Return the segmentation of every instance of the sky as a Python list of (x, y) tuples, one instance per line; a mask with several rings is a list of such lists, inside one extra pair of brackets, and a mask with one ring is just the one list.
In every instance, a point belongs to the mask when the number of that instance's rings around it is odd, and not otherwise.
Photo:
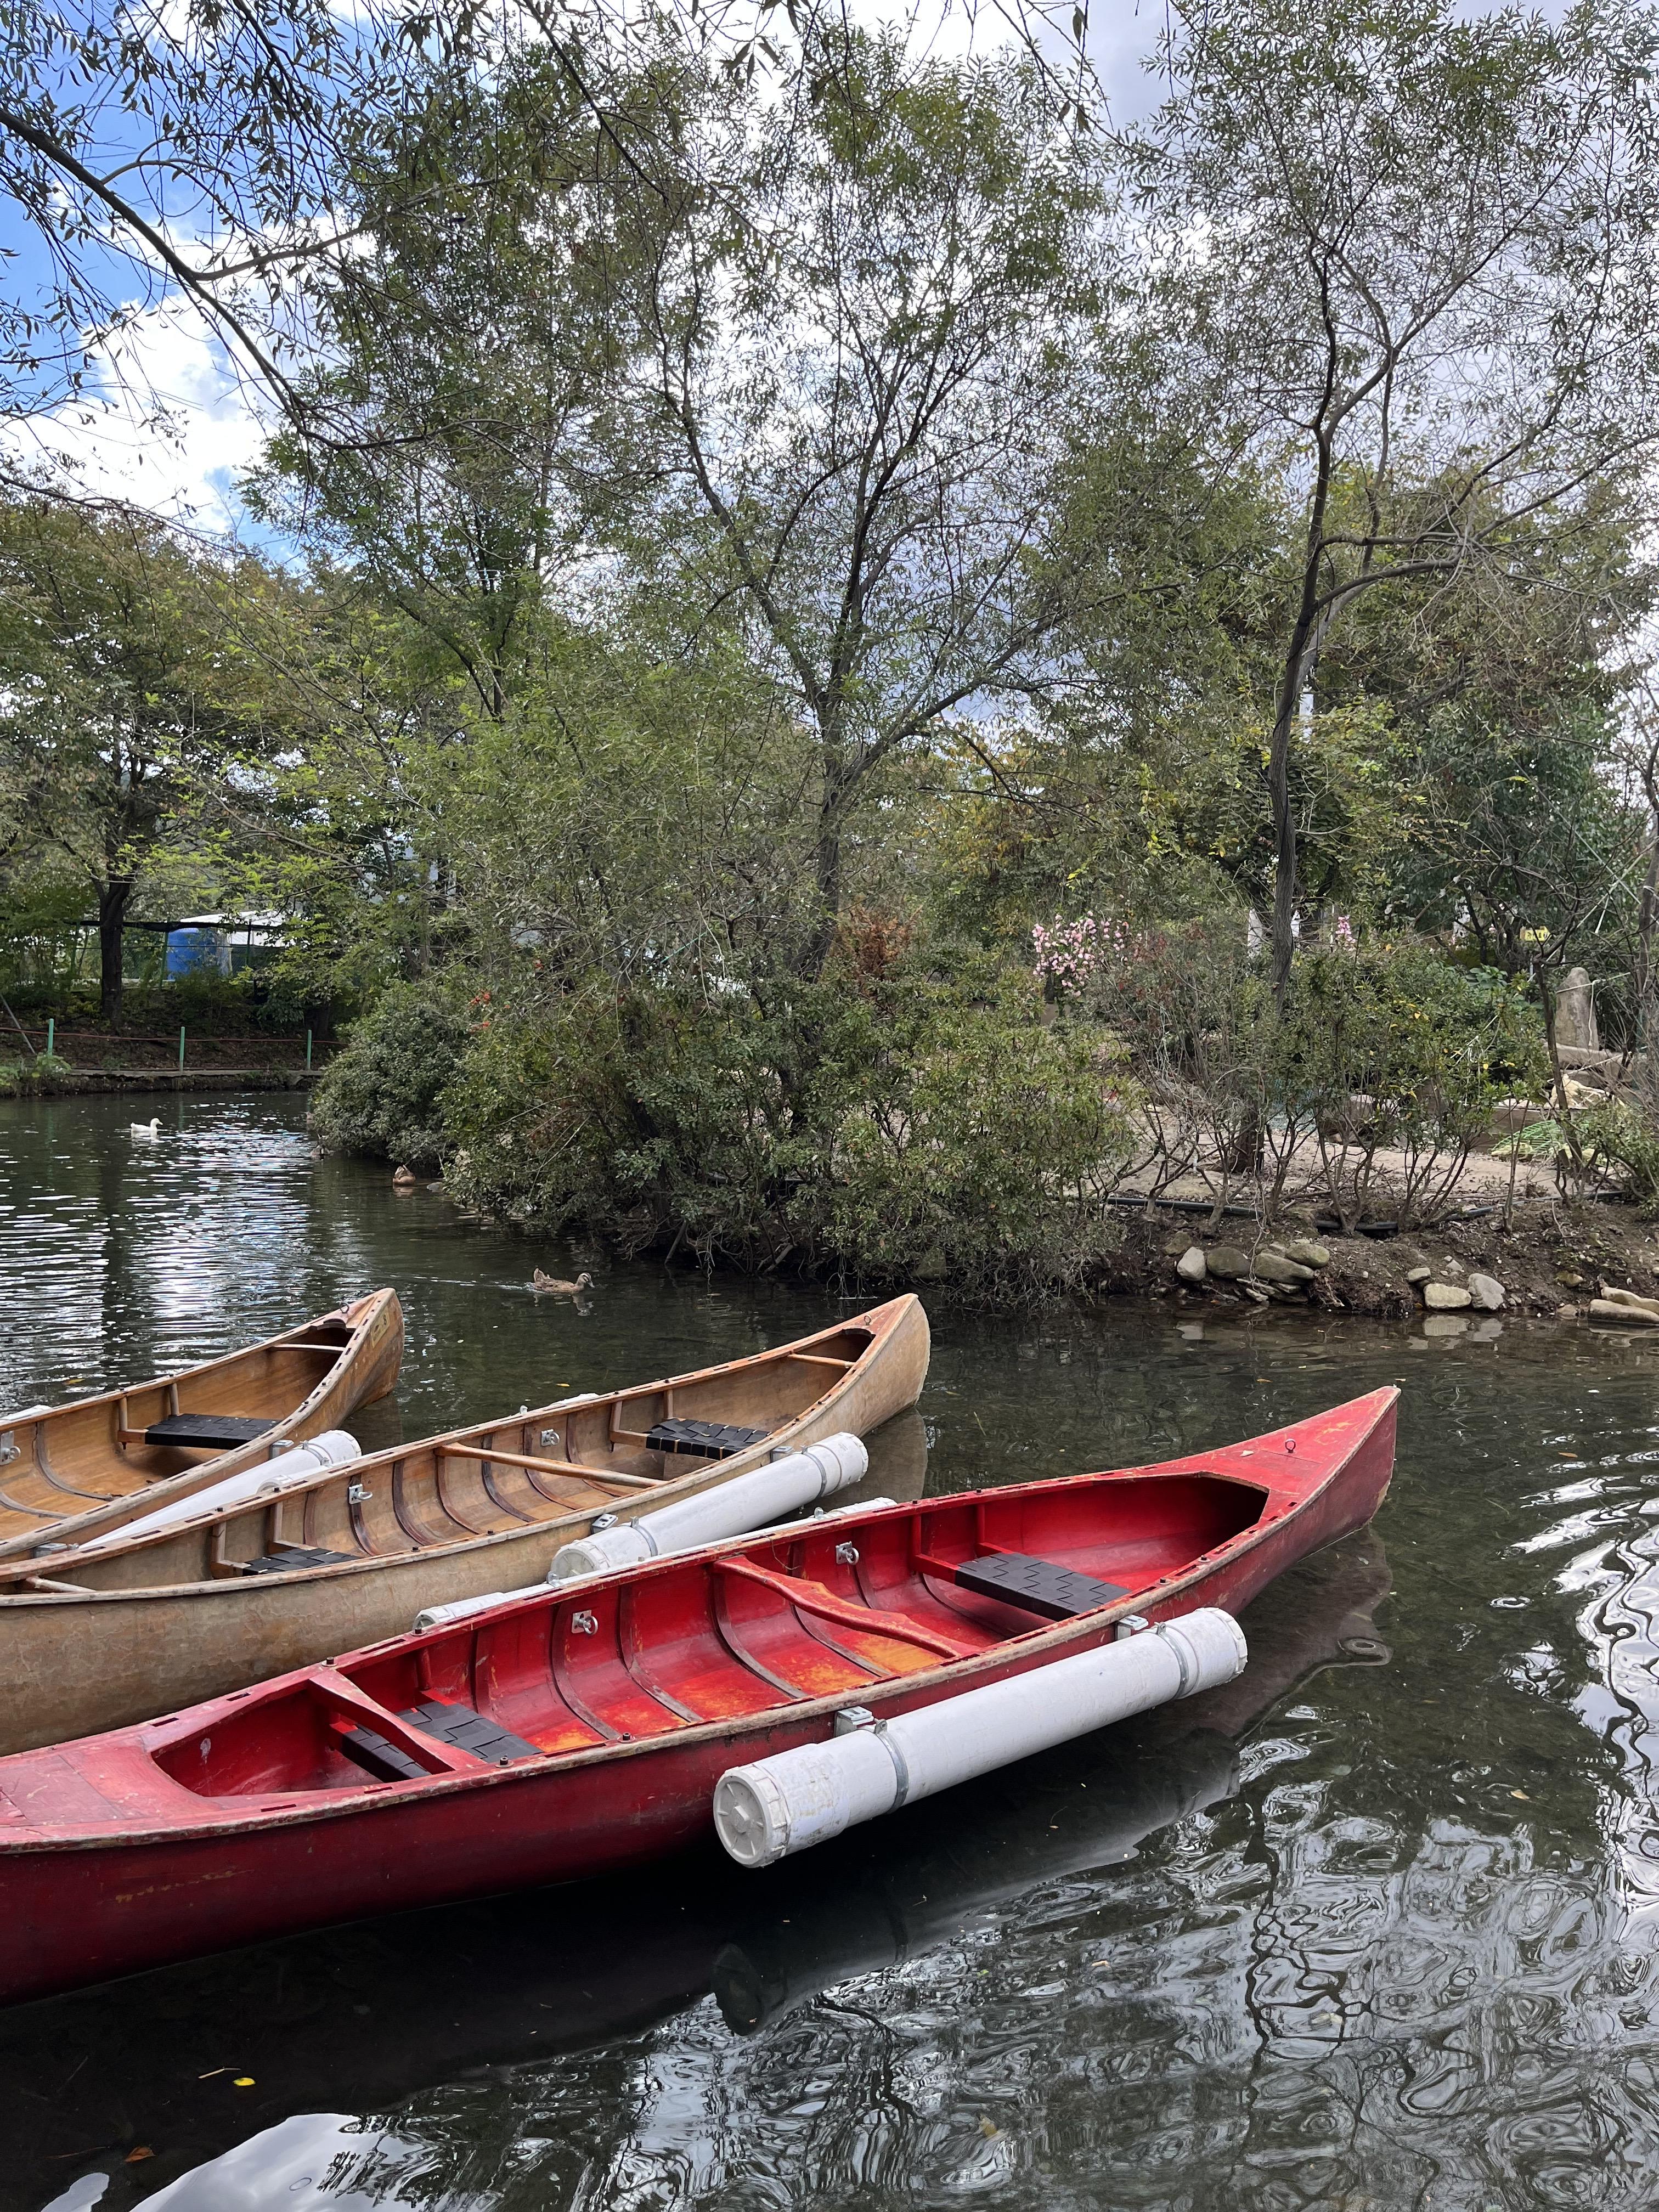
[[(281, 558), (286, 549), (248, 515), (237, 484), (259, 457), (265, 429), (257, 392), (241, 377), (199, 313), (183, 300), (165, 297), (137, 312), (107, 360), (105, 375), (93, 378), (80, 396), (23, 427), (0, 428), (11, 454), (24, 465), (67, 462), (84, 495), (126, 501), (202, 531), (239, 536)], [(1089, 37), (1090, 54), (1115, 119), (1123, 123), (1146, 107), (1156, 93), (1139, 61), (1162, 30), (1162, 9), (1134, 0), (1095, 0)], [(1009, 36), (1006, 20), (992, 0), (913, 0), (916, 35), (941, 56), (992, 50)], [(46, 254), (12, 222), (0, 283), (27, 292), (46, 270)], [(878, 0), (850, 0), (854, 18), (872, 25), (893, 19), (897, 9)], [(155, 422), (137, 396), (149, 391), (165, 404), (166, 421)]]

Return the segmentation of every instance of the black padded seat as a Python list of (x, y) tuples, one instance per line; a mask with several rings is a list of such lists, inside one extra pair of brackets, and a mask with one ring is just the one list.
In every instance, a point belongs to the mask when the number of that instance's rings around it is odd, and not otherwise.
[(953, 1578), (959, 1587), (1052, 1620), (1073, 1619), (1129, 1595), (1127, 1588), (1103, 1581), (1039, 1558), (1011, 1553), (988, 1555), (957, 1566)]
[[(504, 1765), (522, 1759), (543, 1756), (538, 1747), (507, 1731), (472, 1708), (456, 1703), (428, 1701), (400, 1713), (399, 1717), (440, 1741), (467, 1751), (489, 1762)], [(368, 1728), (358, 1728), (339, 1736), (337, 1747), (342, 1753), (380, 1780), (424, 1779), (429, 1771), (409, 1753)]]
[(216, 1450), (228, 1449), (258, 1439), (279, 1425), (274, 1419), (220, 1414), (174, 1414), (147, 1427), (143, 1435), (146, 1444)]
[(667, 1454), (696, 1455), (721, 1460), (733, 1456), (764, 1441), (769, 1431), (677, 1418), (659, 1422), (647, 1433), (646, 1449)]
[(264, 1574), (284, 1572), (349, 1561), (361, 1554), (349, 1554), (323, 1547), (292, 1546), (285, 1550), (237, 1563), (242, 1572)]

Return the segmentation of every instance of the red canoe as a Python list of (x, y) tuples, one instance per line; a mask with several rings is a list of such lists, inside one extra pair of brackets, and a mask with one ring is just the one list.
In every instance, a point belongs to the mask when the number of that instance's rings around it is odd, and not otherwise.
[[(1393, 1468), (1396, 1391), (1386, 1389), (1262, 1437), (1160, 1465), (902, 1504), (718, 1547), (521, 1600), (451, 1626), (397, 1638), (156, 1721), (0, 1759), (0, 1998), (15, 1999), (289, 1930), (624, 1867), (681, 1847), (710, 1830), (712, 1791), (725, 1770), (825, 1735), (849, 1702), (889, 1716), (1100, 1644), (1130, 1612), (1160, 1620), (1204, 1605), (1238, 1610), (1293, 1561), (1365, 1523), (1383, 1498)], [(1025, 1591), (996, 1563), (1011, 1553), (1023, 1562)]]

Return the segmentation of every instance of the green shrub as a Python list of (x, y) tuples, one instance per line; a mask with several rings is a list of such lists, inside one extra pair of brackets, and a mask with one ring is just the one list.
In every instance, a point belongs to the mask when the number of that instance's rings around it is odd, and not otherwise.
[(328, 1065), (314, 1091), (310, 1119), (311, 1130), (325, 1149), (381, 1157), (420, 1169), (441, 1166), (448, 1146), (439, 1100), (456, 1073), (470, 1036), (469, 1023), (441, 991), (429, 986), (402, 986), (388, 991), (365, 1018), (354, 1025), (343, 1047)]
[(1460, 969), (1425, 943), (1307, 953), (1297, 963), (1287, 1015), (1274, 1040), (1279, 1088), (1286, 1115), (1313, 1125), (1327, 1192), (1346, 1231), (1363, 1217), (1379, 1176), (1379, 1153), (1395, 1153), (1385, 1177), (1390, 1203), (1403, 1222), (1431, 1217), (1449, 1194), (1474, 1146), (1486, 1136), (1499, 1097), (1539, 1088), (1546, 1073), (1541, 1029), (1521, 988), (1486, 972)]
[(1611, 1098), (1606, 1104), (1592, 1107), (1574, 1118), (1582, 1156), (1591, 1167), (1600, 1170), (1620, 1194), (1639, 1207), (1644, 1218), (1659, 1218), (1659, 1137), (1644, 1117), (1625, 1102)]
[(0, 1061), (0, 1096), (27, 1096), (49, 1083), (60, 1082), (73, 1074), (72, 1064), (60, 1054), (43, 1053)]
[(575, 994), (526, 1024), (502, 1023), (476, 1036), (443, 1101), (447, 1129), (458, 1147), (447, 1179), (483, 1208), (552, 1231), (579, 1223), (639, 1250), (653, 1245), (758, 1268), (790, 1265), (858, 1284), (934, 1279), (979, 1296), (1025, 1292), (1079, 1281), (1109, 1237), (1103, 1195), (1127, 1156), (1126, 1121), (1103, 1094), (1097, 1033), (1047, 1031), (1029, 988), (977, 974), (952, 981), (911, 971), (873, 978), (838, 972), (764, 1010), (749, 993), (656, 989)]
[(1103, 1091), (1098, 1033), (1043, 1027), (1016, 992), (1006, 988), (988, 1004), (941, 1003), (901, 1051), (883, 1051), (868, 1091), (842, 1115), (834, 1139), (826, 1206), (817, 1232), (840, 1271), (855, 1279), (942, 1281), (978, 1296), (1001, 1296), (1075, 1285), (1115, 1240), (1104, 1201), (1133, 1151), (1127, 1117)]

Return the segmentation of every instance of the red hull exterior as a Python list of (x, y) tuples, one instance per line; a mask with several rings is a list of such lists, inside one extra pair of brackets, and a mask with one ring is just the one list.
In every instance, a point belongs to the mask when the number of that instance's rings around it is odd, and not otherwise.
[[(495, 1632), (509, 1665), (470, 1644), (474, 1682), (501, 1681), (495, 1714), (507, 1729), (522, 1728), (523, 1689), (508, 1678), (530, 1632), (512, 1643), (514, 1620), (611, 1604), (617, 1615), (633, 1585), (648, 1602), (647, 1580), (705, 1572), (717, 1558), (799, 1573), (802, 1546), (762, 1536), (652, 1565), (560, 1597), (552, 1591), (453, 1628), (405, 1637), (156, 1722), (0, 1760), (0, 1999), (10, 2001), (311, 1926), (619, 1869), (672, 1852), (708, 1832), (713, 1788), (725, 1769), (823, 1736), (836, 1709), (856, 1701), (886, 1714), (903, 1711), (1101, 1644), (1126, 1611), (1162, 1619), (1206, 1604), (1239, 1611), (1286, 1566), (1368, 1522), (1386, 1492), (1394, 1460), (1395, 1391), (1382, 1390), (1259, 1439), (1146, 1468), (935, 1499), (832, 1522), (823, 1543), (934, 1553), (938, 1529), (989, 1517), (1018, 1532), (1020, 1516), (1109, 1513), (1119, 1484), (1163, 1504), (1197, 1493), (1199, 1476), (1210, 1514), (1230, 1494), (1253, 1518), (1117, 1603), (1059, 1624), (1003, 1626), (988, 1648), (921, 1663), (890, 1679), (760, 1709), (499, 1767), (471, 1763), (407, 1783), (316, 1787), (280, 1782), (210, 1796), (175, 1779), (197, 1752), (207, 1761), (216, 1729), (226, 1741), (297, 1691), (323, 1700), (340, 1725), (396, 1726), (389, 1709), (368, 1704), (351, 1678), (424, 1662), (425, 1648)], [(677, 1645), (655, 1655), (659, 1675)]]

